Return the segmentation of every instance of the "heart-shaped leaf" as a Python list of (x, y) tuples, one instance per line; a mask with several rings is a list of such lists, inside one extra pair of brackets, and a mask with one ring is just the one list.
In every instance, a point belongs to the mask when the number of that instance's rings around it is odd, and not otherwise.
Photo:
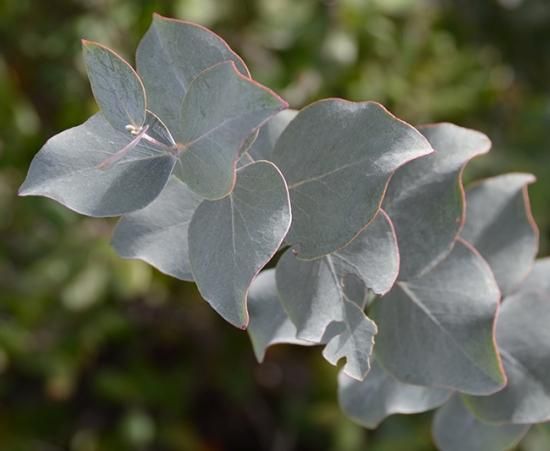
[(484, 422), (475, 417), (466, 407), (459, 396), (455, 394), (451, 400), (438, 410), (434, 418), (433, 427), (433, 436), (436, 444), (441, 451), (504, 451), (514, 448), (529, 430), (529, 425), (492, 424)]
[(236, 187), (230, 195), (220, 201), (203, 201), (196, 210), (189, 226), (189, 250), (193, 276), (202, 295), (227, 321), (243, 329), (248, 323), (248, 315), (246, 305), (247, 293), (252, 280), (279, 248), (288, 230), (291, 220), (290, 206), (286, 184), (280, 172), (272, 163), (260, 161), (239, 169)]
[(496, 330), (496, 336), (508, 381), (507, 385), (499, 392), (487, 397), (466, 397), (465, 401), (475, 414), (488, 422), (527, 424), (550, 421), (550, 291), (540, 291), (534, 287), (547, 287), (550, 279), (550, 257), (536, 262), (534, 270), (527, 278), (518, 291), (505, 299), (500, 309)]
[(426, 137), (434, 149), (434, 153), (411, 162), (398, 169), (390, 181), (383, 205), (395, 227), (398, 239), (401, 262), (399, 280), (407, 280), (419, 274), (445, 257), (450, 251), (464, 221), (465, 201), (461, 177), (464, 166), (474, 157), (488, 152), (492, 143), (484, 134), (447, 123), (419, 127), (419, 131)]
[(359, 424), (367, 428), (374, 429), (386, 418), (391, 415), (400, 413), (409, 414), (425, 412), (440, 406), (447, 401), (451, 393), (447, 390), (401, 383), (382, 368), (378, 362), (374, 359), (371, 370), (363, 381), (358, 381), (346, 375), (343, 371), (339, 373), (338, 382), (338, 393), (339, 403), (344, 413), (350, 418)]
[(330, 253), (348, 244), (374, 217), (378, 211), (389, 179), (396, 169), (411, 160), (430, 153), (432, 149), (427, 141), (416, 129), (394, 117), (382, 106), (373, 102), (355, 103), (337, 99), (330, 99), (317, 102), (303, 109), (281, 134), (273, 153), (273, 160), (283, 173), (289, 185), (294, 218), (288, 238), (302, 259), (314, 259)]
[(275, 270), (271, 269), (262, 272), (256, 277), (250, 287), (248, 295), (248, 309), (250, 317), (250, 321), (247, 330), (251, 340), (256, 357), (259, 362), (263, 361), (267, 348), (272, 345), (285, 343), (309, 346), (315, 344), (310, 342), (296, 338), (296, 329), (288, 317), (280, 302), (277, 290), (275, 276)]
[(225, 62), (212, 67), (204, 71), (191, 82), (182, 106), (181, 123), (172, 132), (178, 144), (180, 167), (179, 174), (184, 182), (194, 191), (203, 197), (212, 200), (220, 199), (230, 193), (235, 183), (235, 168), (241, 146), (247, 137), (273, 115), (287, 106), (286, 102), (271, 91), (252, 81), (238, 72), (233, 62)]
[(529, 174), (507, 174), (485, 180), (470, 188), (467, 193), (467, 221), (461, 234), (467, 241), (471, 242), (491, 266), (503, 295), (508, 295), (518, 286), (532, 268), (538, 249), (538, 230), (531, 214), (527, 189), (527, 185), (534, 182), (535, 178)]
[(175, 177), (171, 177), (166, 187), (162, 192), (153, 202), (143, 209), (125, 216), (119, 221), (114, 233), (112, 244), (119, 255), (125, 258), (135, 258), (143, 260), (165, 273), (182, 280), (193, 280), (190, 264), (187, 238), (189, 223), (194, 212), (202, 200)]
[(420, 385), (454, 389), (471, 394), (490, 394), (502, 388), (506, 382), (495, 346), (493, 330), (500, 294), (492, 273), (487, 264), (469, 244), (459, 240), (447, 257), (425, 274), (406, 282), (398, 282), (386, 296), (375, 301), (370, 312), (379, 327), (375, 352), (382, 365), (402, 382)]
[[(79, 213), (99, 217), (120, 215), (144, 208), (158, 196), (166, 184), (177, 160), (172, 154), (152, 145), (142, 138), (134, 142), (129, 132), (116, 130), (111, 126), (102, 114), (98, 113), (83, 124), (63, 132), (50, 139), (32, 161), (27, 177), (19, 191), (20, 196), (39, 195), (51, 198)], [(147, 116), (146, 125), (151, 121), (152, 130), (160, 125), (152, 114)], [(107, 169), (100, 169), (110, 158), (114, 163)], [(120, 155), (121, 149), (130, 151)], [(129, 149), (128, 145), (133, 142), (133, 147)]]
[(151, 26), (142, 39), (137, 49), (136, 62), (138, 72), (141, 76), (149, 97), (149, 109), (157, 114), (167, 125), (170, 130), (176, 130), (182, 125), (181, 106), (192, 80), (205, 70), (219, 63), (226, 61), (233, 61), (238, 71), (246, 77), (250, 76), (248, 69), (242, 60), (227, 44), (222, 38), (202, 26), (188, 22), (166, 18), (155, 13)]
[(106, 120), (117, 130), (125, 131), (129, 125), (135, 130), (139, 130), (146, 120), (146, 100), (144, 87), (136, 72), (127, 62), (111, 50), (95, 42), (83, 40), (84, 57), (89, 78), (94, 96)]

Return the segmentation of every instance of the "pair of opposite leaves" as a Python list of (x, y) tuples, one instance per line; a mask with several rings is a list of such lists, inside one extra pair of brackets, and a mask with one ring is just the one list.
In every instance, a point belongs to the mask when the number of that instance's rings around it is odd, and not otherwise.
[[(142, 254), (147, 261), (163, 260), (156, 266), (179, 277), (195, 279), (204, 297), (229, 321), (241, 327), (247, 324), (246, 295), (251, 280), (279, 248), (290, 226), (288, 239), (305, 258), (319, 257), (345, 245), (376, 215), (390, 176), (400, 165), (432, 151), (428, 143), (415, 129), (390, 115), (383, 107), (374, 103), (357, 104), (338, 100), (322, 101), (303, 110), (281, 140), (273, 159), (291, 186), (287, 186), (274, 164), (260, 161), (241, 168), (236, 186), (235, 164), (244, 144), (269, 117), (286, 106), (282, 100), (250, 80), (245, 65), (219, 37), (198, 26), (155, 16), (153, 24), (138, 47), (137, 64), (141, 80), (129, 65), (112, 52), (99, 45), (85, 42), (85, 54), (92, 87), (101, 111), (84, 124), (52, 138), (34, 160), (20, 193), (48, 196), (81, 213), (99, 217), (140, 212), (122, 223), (114, 243), (122, 255)], [(159, 229), (183, 232), (174, 240), (164, 242), (153, 257), (135, 248), (137, 239), (123, 235), (128, 221), (150, 234), (144, 241), (153, 242), (152, 234), (162, 239)], [(165, 211), (152, 223), (146, 216), (160, 207)], [(188, 241), (190, 257), (178, 255), (171, 246), (187, 251)], [(176, 203), (173, 199), (178, 191), (187, 190)], [(294, 214), (291, 226), (289, 191)], [(187, 241), (187, 222), (193, 218)], [(174, 225), (185, 221), (185, 230)], [(165, 259), (175, 268), (165, 268)], [(250, 162), (252, 151), (244, 157)]]

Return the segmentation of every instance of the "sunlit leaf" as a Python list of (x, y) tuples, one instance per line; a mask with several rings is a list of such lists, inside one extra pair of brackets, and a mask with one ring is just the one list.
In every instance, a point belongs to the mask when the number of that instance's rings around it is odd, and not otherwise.
[(230, 195), (220, 201), (203, 201), (196, 210), (189, 226), (189, 249), (193, 276), (202, 295), (227, 321), (239, 327), (245, 327), (248, 323), (248, 314), (246, 306), (247, 292), (254, 277), (271, 258), (280, 246), (289, 228), (291, 217), (287, 188), (284, 179), (276, 167), (268, 162), (256, 162), (239, 169), (236, 187)]

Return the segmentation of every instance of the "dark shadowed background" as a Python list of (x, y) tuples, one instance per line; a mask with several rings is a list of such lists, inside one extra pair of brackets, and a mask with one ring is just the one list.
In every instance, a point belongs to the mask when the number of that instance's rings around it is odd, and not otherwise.
[[(199, 298), (193, 286), (166, 277), (141, 262), (120, 260), (108, 245), (114, 220), (83, 218), (47, 199), (15, 197), (31, 159), (48, 137), (85, 120), (96, 108), (83, 68), (79, 42), (82, 37), (106, 43), (131, 60), (140, 37), (148, 27), (153, 12), (198, 22), (221, 34), (247, 62), (255, 78), (279, 92), (295, 109), (321, 97), (338, 96), (356, 100), (377, 100), (411, 124), (448, 120), (486, 132), (495, 143), (491, 156), (476, 160), (467, 171), (467, 180), (510, 171), (534, 172), (539, 181), (530, 190), (535, 216), (541, 228), (541, 256), (550, 251), (550, 4), (547, 0), (126, 0), (0, 0), (0, 449), (8, 451), (123, 451), (127, 450), (270, 451), (431, 451), (430, 415), (391, 417), (372, 433), (354, 425), (340, 413), (336, 400), (336, 369), (325, 363), (317, 350), (285, 347), (271, 349), (263, 366), (256, 363), (246, 334), (226, 324)], [(523, 451), (550, 450), (550, 427), (536, 426), (520, 446)]]

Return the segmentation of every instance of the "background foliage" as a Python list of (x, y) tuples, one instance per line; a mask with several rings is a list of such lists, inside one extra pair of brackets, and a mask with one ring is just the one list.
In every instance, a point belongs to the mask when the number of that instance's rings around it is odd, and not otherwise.
[[(79, 38), (96, 39), (117, 49), (127, 58), (150, 23), (152, 11), (200, 22), (223, 36), (245, 58), (255, 78), (279, 92), (295, 109), (324, 96), (341, 96), (354, 100), (375, 99), (412, 124), (446, 120), (485, 131), (494, 141), (493, 153), (473, 163), (466, 174), (470, 178), (512, 171), (533, 172), (540, 181), (530, 188), (534, 212), (542, 233), (541, 256), (550, 251), (550, 156), (547, 130), (550, 119), (550, 4), (544, 0), (486, 0), (473, 3), (466, 0), (175, 0), (3, 0), (0, 7), (0, 445), (6, 450), (209, 450), (307, 450), (432, 451), (428, 415), (390, 418), (375, 432), (366, 432), (343, 417), (336, 403), (336, 369), (325, 363), (318, 352), (286, 346), (271, 350), (263, 366), (256, 365), (247, 336), (227, 324), (199, 299), (194, 287), (161, 275), (143, 263), (119, 260), (108, 244), (114, 221), (83, 218), (46, 199), (15, 197), (31, 158), (47, 138), (86, 119), (96, 108), (85, 76)], [(521, 444), (524, 451), (546, 450), (550, 445), (550, 428), (538, 425)]]

